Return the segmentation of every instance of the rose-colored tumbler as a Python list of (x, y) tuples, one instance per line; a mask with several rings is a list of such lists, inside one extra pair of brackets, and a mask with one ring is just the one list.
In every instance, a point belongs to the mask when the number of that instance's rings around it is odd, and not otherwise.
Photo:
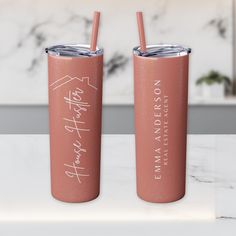
[(99, 196), (100, 174), (101, 119), (102, 109), (102, 89), (103, 67), (103, 52), (100, 48), (92, 52), (88, 46), (84, 45), (58, 45), (46, 49), (48, 56), (48, 71), (49, 77), (48, 81), (49, 93), (50, 138), (51, 176), (51, 188), (52, 194), (56, 199), (67, 202), (82, 202), (91, 200)]
[(191, 50), (177, 45), (154, 45), (152, 46), (147, 46), (146, 51), (142, 52), (139, 47), (134, 48), (134, 81), (135, 115), (136, 162), (137, 186), (137, 193), (140, 198), (149, 202), (162, 203), (175, 201), (182, 198), (185, 194), (186, 168), (186, 144), (187, 122), (188, 86), (188, 74), (189, 54)]

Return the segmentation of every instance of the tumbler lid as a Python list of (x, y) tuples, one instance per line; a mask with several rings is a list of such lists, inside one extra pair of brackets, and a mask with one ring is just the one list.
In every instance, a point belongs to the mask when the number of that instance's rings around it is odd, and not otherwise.
[(133, 50), (134, 55), (145, 57), (159, 57), (163, 58), (168, 57), (175, 57), (189, 55), (187, 54), (191, 53), (191, 49), (189, 48), (184, 47), (180, 45), (162, 44), (158, 44), (160, 45), (148, 45), (147, 48), (146, 52), (141, 52), (140, 47), (140, 46), (135, 47)]
[(62, 45), (57, 45), (46, 48), (45, 50), (49, 55), (58, 56), (78, 57), (91, 57), (101, 55), (103, 54), (103, 49), (101, 49), (97, 48), (96, 51), (91, 51), (89, 45), (77, 44), (64, 44)]

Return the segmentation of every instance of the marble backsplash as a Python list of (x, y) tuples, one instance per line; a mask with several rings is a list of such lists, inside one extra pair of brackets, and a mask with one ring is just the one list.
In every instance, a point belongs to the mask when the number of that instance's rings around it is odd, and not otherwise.
[(162, 43), (178, 43), (191, 47), (193, 51), (190, 66), (190, 99), (195, 96), (195, 82), (198, 77), (210, 70), (215, 69), (227, 75), (232, 77), (232, 56), (233, 52), (232, 41), (232, 0), (207, 0), (203, 1), (189, 0), (142, 0), (130, 1), (124, 0), (116, 1), (102, 0), (98, 1), (92, 0), (49, 0), (0, 0), (0, 28), (1, 32), (0, 41), (1, 45), (0, 54), (0, 79), (1, 83), (0, 90), (0, 104), (47, 104), (47, 58), (44, 51), (45, 47), (55, 44), (66, 43), (89, 43), (93, 11), (98, 10), (102, 11), (99, 40), (99, 45), (105, 49), (104, 75), (104, 104), (131, 104), (133, 100), (132, 48), (138, 44), (138, 36), (135, 12), (140, 9), (144, 12), (147, 40), (149, 44)]

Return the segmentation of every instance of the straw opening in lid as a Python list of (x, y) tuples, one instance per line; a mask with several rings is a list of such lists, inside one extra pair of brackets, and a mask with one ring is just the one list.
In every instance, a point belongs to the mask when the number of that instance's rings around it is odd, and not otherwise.
[(171, 57), (184, 56), (189, 54), (190, 52), (191, 54), (191, 49), (180, 45), (168, 44), (158, 44), (156, 45), (148, 45), (146, 48), (146, 52), (142, 52), (142, 51), (139, 45), (133, 49), (133, 53), (138, 56), (147, 57)]
[(49, 47), (45, 49), (46, 53), (47, 53), (54, 56), (58, 56), (77, 57), (91, 57), (98, 56), (103, 54), (103, 49), (99, 49), (98, 46), (95, 51), (91, 51), (90, 49), (90, 45), (76, 44), (64, 44), (60, 45), (57, 45)]

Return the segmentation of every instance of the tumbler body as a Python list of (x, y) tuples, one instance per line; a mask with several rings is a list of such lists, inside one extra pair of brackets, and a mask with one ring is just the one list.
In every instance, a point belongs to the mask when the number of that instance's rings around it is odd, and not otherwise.
[(64, 53), (61, 56), (54, 53), (48, 53), (48, 70), (49, 106), (50, 128), (50, 149), (51, 171), (51, 190), (52, 194), (56, 199), (67, 202), (82, 202), (94, 199), (99, 195), (100, 177), (100, 157), (101, 135), (102, 96), (103, 58), (103, 52), (93, 56), (85, 55), (73, 55)]
[[(154, 56), (145, 56), (134, 54), (134, 84), (135, 118), (136, 163), (137, 189), (137, 193), (140, 198), (147, 201), (157, 203), (163, 203), (175, 201), (181, 198), (185, 195), (186, 169), (186, 144), (187, 122), (188, 86), (188, 75), (189, 53), (189, 49), (184, 53), (174, 53), (165, 55), (156, 53), (149, 53)], [(166, 50), (171, 46), (160, 46), (161, 50)]]

